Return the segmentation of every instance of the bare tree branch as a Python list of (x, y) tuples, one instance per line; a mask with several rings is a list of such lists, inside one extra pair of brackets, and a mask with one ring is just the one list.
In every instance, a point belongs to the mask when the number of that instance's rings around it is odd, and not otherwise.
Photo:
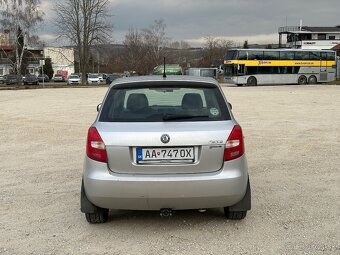
[(23, 58), (25, 50), (30, 43), (31, 39), (37, 39), (31, 35), (35, 30), (38, 23), (42, 21), (44, 13), (40, 9), (40, 0), (0, 0), (0, 23), (3, 29), (9, 30), (12, 38), (12, 43), (14, 47), (15, 56), (14, 65), (16, 74), (21, 74), (22, 70)]
[(210, 36), (209, 36), (205, 38), (204, 55), (203, 59), (200, 65), (205, 67), (214, 65), (214, 62), (223, 62), (223, 57), (226, 53), (228, 49), (234, 45), (233, 41)]
[(90, 50), (94, 45), (106, 43), (110, 41), (113, 27), (113, 25), (108, 22), (110, 16), (108, 12), (109, 0), (64, 0), (66, 1), (56, 3), (54, 11), (55, 11), (57, 18), (54, 24), (57, 26), (60, 36), (67, 39), (70, 43), (75, 45), (80, 63), (80, 72), (84, 74), (82, 77), (82, 82), (85, 83), (86, 74), (89, 69), (89, 62), (91, 53)]

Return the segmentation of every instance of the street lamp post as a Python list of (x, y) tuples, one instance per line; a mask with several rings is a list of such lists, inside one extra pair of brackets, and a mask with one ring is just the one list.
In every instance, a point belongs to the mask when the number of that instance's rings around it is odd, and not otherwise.
[(97, 66), (98, 72), (97, 72), (99, 75), (99, 51), (97, 51)]
[(42, 69), (42, 73), (43, 87), (44, 89), (44, 77), (45, 79), (44, 74), (44, 69), (43, 68), (45, 64), (45, 60), (43, 59), (44, 60), (40, 60), (40, 65)]

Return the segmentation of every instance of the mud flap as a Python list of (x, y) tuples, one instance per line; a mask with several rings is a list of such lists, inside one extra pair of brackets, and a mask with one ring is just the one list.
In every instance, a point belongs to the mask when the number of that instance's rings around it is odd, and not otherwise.
[(240, 201), (236, 204), (232, 206), (228, 207), (228, 210), (232, 212), (243, 211), (251, 210), (251, 191), (249, 178), (248, 176), (248, 180), (247, 187), (245, 195), (241, 201)]
[(90, 202), (87, 197), (85, 192), (83, 180), (82, 179), (81, 190), (80, 202), (81, 206), (81, 212), (86, 213), (95, 213), (97, 211), (97, 207)]

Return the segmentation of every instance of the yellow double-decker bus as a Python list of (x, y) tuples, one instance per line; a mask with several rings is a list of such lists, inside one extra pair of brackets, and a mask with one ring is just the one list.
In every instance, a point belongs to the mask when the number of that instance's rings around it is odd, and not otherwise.
[(274, 49), (238, 49), (234, 50), (229, 50), (226, 55), (224, 62), (224, 78), (226, 82), (236, 84), (239, 86), (245, 85), (252, 86), (268, 84), (315, 84), (319, 82), (327, 82), (335, 80), (336, 74), (336, 59), (335, 52), (330, 50)]

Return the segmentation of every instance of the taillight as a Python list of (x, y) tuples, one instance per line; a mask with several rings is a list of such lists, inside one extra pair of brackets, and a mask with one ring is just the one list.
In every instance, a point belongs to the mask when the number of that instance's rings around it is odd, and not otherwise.
[(107, 163), (107, 155), (105, 145), (103, 141), (96, 128), (95, 127), (91, 127), (88, 131), (87, 144), (86, 150), (87, 154), (88, 157), (94, 160)]
[(229, 136), (225, 146), (224, 155), (224, 161), (227, 161), (239, 158), (240, 157), (244, 154), (244, 144), (242, 130), (240, 126), (239, 125), (235, 125)]

